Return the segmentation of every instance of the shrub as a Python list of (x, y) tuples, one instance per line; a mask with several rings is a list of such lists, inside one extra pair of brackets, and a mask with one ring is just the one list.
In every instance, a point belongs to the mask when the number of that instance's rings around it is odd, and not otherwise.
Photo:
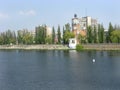
[(78, 51), (83, 50), (83, 46), (81, 44), (77, 44), (76, 47), (77, 52)]

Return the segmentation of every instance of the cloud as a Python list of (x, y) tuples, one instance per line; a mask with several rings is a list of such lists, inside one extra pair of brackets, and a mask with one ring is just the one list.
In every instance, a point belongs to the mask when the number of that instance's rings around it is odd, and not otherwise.
[(35, 16), (36, 14), (37, 13), (33, 10), (28, 10), (30, 11), (20, 11), (19, 13), (20, 15), (29, 16)]
[(5, 19), (9, 17), (8, 14), (2, 13), (0, 13), (0, 19)]

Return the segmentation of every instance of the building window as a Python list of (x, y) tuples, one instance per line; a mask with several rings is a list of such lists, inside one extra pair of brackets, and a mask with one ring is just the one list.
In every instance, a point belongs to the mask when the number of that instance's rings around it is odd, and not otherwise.
[(75, 40), (72, 40), (73, 45), (75, 42)]

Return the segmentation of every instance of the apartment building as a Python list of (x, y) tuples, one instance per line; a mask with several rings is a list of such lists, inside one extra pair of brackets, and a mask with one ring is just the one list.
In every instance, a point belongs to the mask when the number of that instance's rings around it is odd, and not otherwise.
[[(75, 35), (76, 40), (77, 39), (79, 34), (82, 36), (86, 36), (87, 34), (87, 27), (90, 26), (91, 26), (93, 29), (95, 25), (97, 29), (98, 26), (97, 19), (93, 19), (93, 18), (88, 16), (80, 18), (77, 17), (77, 14), (74, 14), (74, 18), (72, 18), (72, 31)], [(78, 43), (80, 42), (78, 41), (77, 41)]]

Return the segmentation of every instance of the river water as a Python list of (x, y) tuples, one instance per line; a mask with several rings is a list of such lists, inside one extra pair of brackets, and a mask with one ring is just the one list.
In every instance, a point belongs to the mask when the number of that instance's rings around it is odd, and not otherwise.
[[(31, 50), (27, 51), (23, 50), (0, 50), (0, 90), (120, 90), (120, 51), (84, 51), (78, 52), (73, 50), (67, 51), (59, 51), (55, 50), (47, 51)], [(92, 62), (94, 58), (95, 62)]]

